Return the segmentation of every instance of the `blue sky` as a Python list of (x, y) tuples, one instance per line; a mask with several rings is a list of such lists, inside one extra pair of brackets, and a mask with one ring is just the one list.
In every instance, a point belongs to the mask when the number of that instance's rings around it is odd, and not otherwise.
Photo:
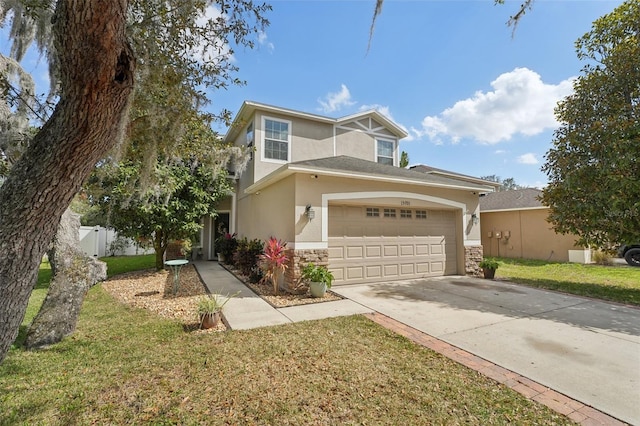
[(613, 10), (621, 1), (537, 0), (518, 26), (514, 35), (505, 23), (521, 2), (507, 1), (505, 5), (493, 5), (493, 1), (421, 1), (386, 0), (376, 26), (370, 52), (366, 53), (374, 0), (334, 1), (295, 1), (273, 0), (270, 23), (257, 49), (235, 51), (235, 62), (248, 85), (211, 94), (213, 110), (225, 108), (235, 112), (246, 99), (333, 117), (348, 115), (363, 109), (376, 108), (407, 129), (411, 136), (401, 142), (401, 149), (408, 152), (411, 164), (425, 164), (475, 176), (497, 175), (503, 178), (513, 177), (521, 185), (543, 186), (547, 176), (540, 171), (546, 151), (550, 148), (555, 122), (553, 111), (556, 102), (571, 92), (571, 79), (579, 74), (583, 65), (576, 57), (574, 44), (577, 38), (590, 30), (592, 21)]
[[(273, 10), (267, 16), (271, 23), (261, 36), (256, 49), (236, 49), (233, 60), (240, 69), (238, 77), (247, 81), (247, 85), (210, 93), (212, 111), (227, 109), (235, 113), (245, 99), (332, 117), (340, 117), (371, 108), (378, 109), (406, 129), (411, 136), (401, 141), (400, 149), (408, 152), (411, 164), (424, 164), (474, 176), (498, 175), (503, 178), (512, 177), (521, 185), (542, 187), (547, 177), (540, 170), (557, 124), (552, 113), (556, 102), (571, 92), (571, 79), (578, 75), (583, 65), (576, 57), (574, 44), (577, 38), (590, 30), (592, 21), (613, 10), (621, 0), (535, 0), (533, 9), (522, 20), (513, 35), (506, 22), (519, 6), (521, 0), (507, 0), (505, 5), (494, 5), (492, 0), (385, 0), (383, 10), (377, 21), (371, 47), (367, 54), (369, 31), (375, 0), (271, 0)], [(47, 90), (46, 68), (31, 56), (23, 66), (35, 75), (39, 93)], [(215, 129), (224, 134), (226, 127), (219, 125)], [(5, 51), (7, 46), (4, 42), (0, 50)]]

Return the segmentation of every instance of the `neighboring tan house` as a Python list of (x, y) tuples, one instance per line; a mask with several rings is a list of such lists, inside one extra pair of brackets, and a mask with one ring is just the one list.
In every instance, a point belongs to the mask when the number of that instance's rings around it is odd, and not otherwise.
[(485, 256), (496, 256), (514, 258), (537, 259), (552, 261), (563, 261), (589, 262), (588, 252), (575, 245), (576, 235), (561, 235), (554, 231), (550, 223), (546, 220), (549, 214), (549, 208), (541, 203), (538, 198), (541, 194), (540, 190), (532, 188), (513, 190), (490, 193), (480, 198), (480, 211), (482, 235), (481, 240)]
[(248, 101), (243, 104), (224, 140), (229, 143), (254, 148), (254, 155), (236, 184), (236, 192), (219, 206), (220, 217), (206, 219), (202, 237), (204, 259), (214, 259), (216, 230), (225, 228), (241, 237), (267, 239), (272, 236), (287, 242), (290, 264), (286, 276), (287, 281), (298, 279), (300, 265), (312, 261), (328, 265), (336, 279), (335, 284), (401, 280), (452, 274), (475, 273), (481, 256), (478, 194), (494, 190), (492, 185), (450, 177), (419, 172), (399, 168), (399, 141), (408, 134), (395, 123), (376, 111), (367, 111), (336, 119)]

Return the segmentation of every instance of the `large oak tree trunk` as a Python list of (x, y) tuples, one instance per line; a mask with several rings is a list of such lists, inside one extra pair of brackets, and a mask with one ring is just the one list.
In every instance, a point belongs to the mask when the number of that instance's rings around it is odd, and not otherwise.
[(59, 102), (49, 121), (44, 125), (20, 160), (14, 165), (8, 178), (0, 188), (0, 363), (5, 356), (15, 338), (24, 315), (31, 291), (36, 281), (40, 261), (55, 234), (62, 215), (94, 166), (121, 137), (133, 88), (134, 58), (125, 36), (127, 0), (58, 0), (54, 17), (53, 30), (61, 80), (61, 93)]
[(53, 248), (49, 252), (49, 259), (52, 265), (53, 277), (49, 287), (48, 293), (40, 310), (29, 328), (25, 341), (25, 346), (29, 349), (41, 348), (58, 342), (74, 331), (86, 293), (94, 284), (107, 278), (107, 264), (88, 256), (81, 250), (79, 238), (80, 216), (68, 209), (63, 215), (54, 240)]

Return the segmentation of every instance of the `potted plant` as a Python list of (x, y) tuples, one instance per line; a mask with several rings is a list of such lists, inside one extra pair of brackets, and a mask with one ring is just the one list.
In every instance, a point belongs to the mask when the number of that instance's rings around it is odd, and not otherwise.
[(233, 254), (237, 248), (238, 242), (236, 237), (236, 233), (231, 234), (226, 231), (217, 238), (215, 242), (218, 255), (218, 260), (221, 262), (232, 262)]
[(324, 297), (327, 289), (331, 287), (332, 282), (334, 278), (332, 273), (324, 266), (320, 265), (316, 265), (313, 263), (309, 263), (301, 270), (302, 278), (309, 281), (309, 286), (312, 297)]
[(287, 267), (288, 258), (285, 254), (286, 244), (274, 237), (270, 237), (265, 246), (263, 254), (259, 256), (264, 270), (264, 280), (270, 280), (273, 286), (274, 294), (278, 295), (278, 289), (282, 284), (284, 277), (284, 273)]
[(239, 293), (239, 292), (232, 295), (223, 296), (219, 294), (211, 294), (204, 297), (199, 300), (197, 310), (199, 317), (201, 329), (209, 329), (217, 326), (220, 320), (223, 308), (228, 301)]
[(479, 263), (479, 267), (482, 268), (485, 279), (493, 279), (495, 275), (495, 271), (498, 269), (499, 265), (498, 261), (492, 258), (485, 258)]

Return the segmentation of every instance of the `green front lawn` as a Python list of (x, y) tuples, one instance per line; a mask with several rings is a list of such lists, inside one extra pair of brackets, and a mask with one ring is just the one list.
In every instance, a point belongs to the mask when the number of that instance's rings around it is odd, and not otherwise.
[[(246, 331), (206, 334), (187, 332), (180, 323), (162, 319), (148, 312), (119, 304), (98, 285), (86, 296), (76, 333), (46, 350), (30, 352), (14, 346), (0, 368), (0, 424), (398, 424), (570, 424), (567, 419), (503, 386), (432, 351), (419, 346), (360, 316), (337, 318)], [(153, 267), (153, 260), (130, 258), (105, 258), (119, 272)], [(47, 265), (42, 265), (40, 290), (46, 292)]]
[(536, 260), (531, 260), (504, 258), (499, 258), (500, 265), (496, 272), (496, 278), (503, 279), (529, 286), (559, 291), (584, 296), (634, 305), (640, 305), (640, 268), (616, 266), (587, 265), (572, 263), (554, 263)]
[(568, 424), (567, 419), (503, 386), (436, 353), (415, 344), (360, 316), (336, 318), (246, 331), (206, 334), (185, 331), (180, 323), (162, 319), (144, 310), (132, 309), (118, 303), (97, 285), (87, 295), (76, 332), (70, 337), (46, 350), (31, 352), (13, 348), (0, 368), (0, 424), (298, 424)]
[(148, 254), (150, 255), (128, 256), (113, 256), (100, 258), (100, 260), (106, 262), (108, 267), (107, 271), (108, 277), (128, 272), (149, 269), (155, 268), (155, 254)]

